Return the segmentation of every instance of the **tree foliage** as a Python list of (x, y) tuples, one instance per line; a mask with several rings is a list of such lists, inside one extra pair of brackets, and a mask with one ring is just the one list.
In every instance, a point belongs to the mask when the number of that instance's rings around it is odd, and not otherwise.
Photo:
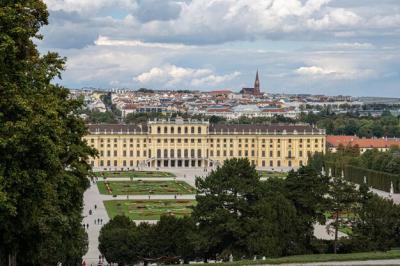
[(177, 218), (170, 216), (162, 216), (160, 220), (157, 224), (153, 225), (142, 223), (137, 226), (125, 216), (116, 216), (107, 224), (101, 229), (99, 239), (99, 249), (109, 262), (114, 262), (123, 265), (137, 263), (141, 261), (154, 262), (176, 262), (180, 259), (187, 261), (190, 258), (194, 258), (193, 235), (196, 229), (192, 219), (188, 218)]
[(69, 100), (67, 89), (51, 84), (52, 79), (60, 76), (65, 60), (52, 53), (40, 56), (32, 39), (42, 37), (38, 34), (40, 27), (47, 24), (48, 15), (45, 4), (38, 0), (3, 0), (0, 4), (0, 179), (0, 262), (9, 260), (10, 265), (55, 265), (58, 261), (67, 264), (76, 264), (85, 252), (87, 242), (86, 235), (81, 225), (81, 215), (83, 200), (83, 193), (88, 184), (86, 176), (90, 168), (85, 160), (96, 153), (81, 139), (86, 133), (84, 122), (78, 118), (78, 111), (83, 102), (76, 100)]

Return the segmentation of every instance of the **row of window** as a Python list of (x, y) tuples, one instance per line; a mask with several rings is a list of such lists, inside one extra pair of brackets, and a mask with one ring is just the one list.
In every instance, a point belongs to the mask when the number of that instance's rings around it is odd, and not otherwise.
[[(176, 155), (178, 158), (185, 157), (185, 158), (189, 157), (189, 151), (190, 151), (190, 157), (193, 158), (197, 155), (198, 158), (201, 158), (202, 154), (202, 150), (200, 149), (196, 150), (191, 148), (191, 150), (187, 149), (182, 150), (180, 149), (176, 150), (172, 149), (168, 150), (169, 149), (160, 150), (162, 149), (157, 149), (157, 157), (160, 158), (164, 157), (165, 158), (175, 158)], [(207, 151), (207, 154), (213, 158), (214, 154), (218, 157), (223, 156), (225, 157), (228, 156), (228, 151), (226, 150), (221, 151), (219, 150), (214, 151), (214, 150)], [(249, 150), (238, 150), (238, 157), (244, 156), (246, 157), (250, 155), (252, 157), (256, 156), (255, 150), (247, 151)], [(112, 152), (109, 150), (105, 152), (100, 150), (100, 156), (102, 157), (106, 156), (107, 157), (112, 157), (110, 156), (117, 157), (118, 153), (117, 149)], [(147, 152), (145, 149), (141, 154), (141, 150), (136, 150), (136, 156), (139, 157), (142, 155), (145, 157), (147, 156)], [(293, 158), (293, 153), (289, 150), (287, 154), (287, 158)], [(128, 156), (128, 151), (124, 150), (122, 153), (123, 158)], [(233, 150), (229, 150), (229, 156), (231, 157), (235, 156)], [(269, 157), (273, 158), (275, 154), (274, 155), (274, 151), (269, 151)], [(277, 150), (276, 153), (276, 157), (281, 157), (281, 151)], [(266, 157), (266, 152), (264, 149), (261, 153), (261, 157)], [(299, 157), (303, 157), (304, 154), (303, 151), (299, 151), (298, 154)], [(129, 151), (129, 155), (131, 157), (135, 156), (134, 151)], [(148, 150), (149, 157), (151, 157), (151, 150)], [(311, 154), (307, 151), (307, 155)]]
[[(171, 134), (175, 134), (175, 127), (168, 127), (166, 126), (162, 128), (163, 127), (158, 126), (157, 129), (157, 134), (161, 134), (162, 133), (166, 134), (170, 133)], [(194, 126), (190, 127), (186, 127), (188, 126), (181, 128), (182, 127), (177, 127), (177, 134), (179, 134), (183, 133), (188, 134), (190, 130), (191, 135), (192, 133), (193, 135), (196, 131), (196, 130)], [(198, 126), (200, 127), (197, 127), (197, 133), (200, 134), (202, 133), (202, 127)], [(169, 131), (168, 129), (169, 128)]]
[[(140, 164), (137, 160), (136, 162), (136, 166), (133, 160), (128, 161), (124, 160), (122, 161), (122, 165), (118, 165), (118, 161), (116, 160), (112, 160), (114, 161), (109, 160), (103, 161), (105, 160), (100, 160), (99, 162), (99, 166), (101, 167), (108, 166), (108, 167), (112, 166), (116, 167), (121, 166), (125, 167), (130, 166), (130, 167), (137, 166)], [(285, 165), (282, 165), (280, 160), (277, 160), (275, 165), (273, 160), (269, 160), (269, 167), (280, 167)], [(264, 160), (262, 160), (261, 165), (262, 167), (266, 167), (268, 163)], [(287, 161), (287, 165), (288, 167), (292, 167), (292, 161), (288, 160), (290, 161)], [(303, 165), (303, 161), (301, 160), (300, 159), (299, 164), (299, 165)], [(93, 160), (89, 163), (93, 166), (95, 166)], [(255, 161), (253, 160), (250, 162), (254, 165), (255, 165)], [(195, 166), (195, 161), (192, 161), (192, 166)], [(199, 167), (201, 165), (201, 161), (199, 161), (198, 163)], [(161, 162), (158, 162), (158, 166), (161, 166)], [(183, 166), (182, 162), (179, 163), (181, 164), (177, 166)], [(168, 166), (168, 163), (166, 163), (165, 166)], [(189, 166), (188, 164), (185, 166)], [(176, 165), (172, 165), (170, 166), (174, 166)]]
[[(238, 155), (239, 157), (243, 156), (247, 157), (250, 155), (251, 157), (255, 157), (256, 155), (255, 151), (253, 150), (250, 151), (246, 150), (243, 151), (241, 150), (238, 151)], [(218, 157), (222, 156), (226, 157), (228, 154), (228, 152), (225, 150), (222, 151), (218, 150), (215, 152), (212, 150), (210, 150), (210, 155), (211, 157), (215, 155), (214, 154)], [(294, 156), (292, 152), (293, 151), (288, 151), (287, 156), (287, 158), (293, 158)], [(304, 151), (299, 151), (298, 155), (299, 157), (303, 157), (305, 154), (302, 152)], [(274, 157), (274, 152), (272, 151), (269, 152), (269, 157), (272, 158)], [(281, 151), (276, 151), (276, 157), (281, 157)], [(231, 149), (229, 152), (229, 156), (232, 157), (235, 155)], [(264, 151), (261, 152), (261, 157), (266, 157), (266, 152)], [(307, 151), (307, 156), (310, 156), (311, 151)]]
[[(228, 142), (233, 143), (233, 139), (216, 139), (210, 138), (212, 139), (207, 140), (207, 142), (214, 143), (214, 142), (219, 143), (221, 142), (226, 143)], [(238, 139), (238, 143), (243, 143), (241, 142), (247, 143), (252, 142), (250, 143), (255, 143), (255, 139), (251, 139)], [(269, 139), (269, 143), (281, 143), (281, 139)], [(156, 139), (157, 143), (161, 143), (162, 142), (167, 143), (169, 139)], [(100, 143), (102, 143), (106, 140), (107, 143), (111, 143), (111, 139), (100, 139)], [(139, 144), (140, 140), (131, 138), (128, 142), (133, 143), (135, 139)], [(311, 139), (304, 139), (304, 142), (311, 143), (312, 143)], [(264, 144), (266, 143), (268, 139), (263, 139), (260, 141)], [(314, 143), (316, 144), (320, 142), (319, 139), (314, 139)], [(127, 142), (127, 138), (123, 138), (122, 140), (124, 144), (125, 143)], [(90, 140), (91, 144), (95, 142), (95, 139), (91, 138)], [(118, 138), (114, 138), (113, 142), (116, 143), (118, 142)], [(287, 143), (292, 143), (292, 139), (287, 139)], [(179, 137), (176, 141), (180, 144), (181, 140)], [(188, 143), (189, 140), (185, 138), (183, 142)], [(175, 139), (170, 139), (169, 142), (174, 143)], [(202, 139), (197, 139), (197, 143), (201, 143)], [(193, 143), (195, 142), (195, 139), (190, 139), (190, 142)], [(299, 139), (299, 143), (303, 143), (303, 139)], [(143, 139), (143, 143), (146, 143), (146, 139)], [(149, 139), (148, 142), (151, 143), (151, 139)]]

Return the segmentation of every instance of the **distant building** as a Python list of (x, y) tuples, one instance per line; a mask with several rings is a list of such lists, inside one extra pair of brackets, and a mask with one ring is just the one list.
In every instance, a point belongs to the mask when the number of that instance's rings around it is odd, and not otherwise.
[(260, 84), (258, 71), (257, 69), (256, 77), (255, 81), (254, 86), (253, 88), (242, 88), (241, 92), (240, 92), (241, 94), (257, 96), (263, 95), (262, 94), (260, 90)]
[(361, 153), (363, 153), (368, 150), (372, 149), (376, 149), (380, 151), (385, 151), (389, 150), (393, 146), (400, 146), (400, 139), (376, 138), (360, 138), (356, 136), (337, 136), (329, 135), (326, 139), (328, 149), (332, 152), (336, 152), (340, 146), (349, 147), (353, 147), (358, 146)]

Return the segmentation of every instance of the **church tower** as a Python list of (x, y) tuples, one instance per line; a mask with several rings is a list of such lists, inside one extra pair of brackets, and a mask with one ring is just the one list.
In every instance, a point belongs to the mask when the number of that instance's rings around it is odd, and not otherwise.
[(256, 77), (254, 85), (254, 89), (253, 94), (255, 95), (259, 95), (261, 94), (260, 89), (260, 84), (258, 71), (257, 69)]

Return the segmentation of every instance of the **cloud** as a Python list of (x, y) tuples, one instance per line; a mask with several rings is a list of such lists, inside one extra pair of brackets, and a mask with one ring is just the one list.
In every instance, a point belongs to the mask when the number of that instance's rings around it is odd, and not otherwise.
[(376, 47), (373, 44), (369, 43), (363, 43), (356, 42), (352, 43), (338, 43), (333, 47), (340, 49), (372, 49)]
[(133, 9), (137, 7), (137, 4), (135, 0), (111, 0), (113, 1), (107, 0), (45, 0), (49, 10), (54, 11), (59, 11), (61, 10), (69, 12), (73, 11), (85, 13), (86, 12), (96, 12), (99, 10), (109, 7), (116, 7)]
[(95, 42), (94, 43), (95, 45), (102, 46), (120, 46), (141, 47), (157, 48), (168, 49), (174, 49), (172, 50), (183, 49), (190, 47), (182, 44), (157, 43), (151, 43), (143, 42), (139, 40), (115, 40), (105, 36), (99, 36)]
[[(77, 88), (85, 86), (107, 87), (114, 86), (136, 88), (144, 85), (156, 88), (187, 88), (212, 89), (218, 86), (229, 87), (237, 91), (243, 86), (252, 86), (256, 69), (260, 70), (262, 88), (267, 91), (300, 92), (365, 94), (372, 93), (398, 95), (400, 60), (400, 20), (398, 0), (207, 0), (43, 0), (48, 4), (50, 12), (50, 25), (43, 28), (44, 40), (37, 43), (41, 51), (53, 50), (68, 58), (67, 67), (62, 84)], [(144, 84), (136, 78), (146, 79), (146, 72), (148, 81)]]
[(352, 27), (360, 24), (364, 20), (360, 16), (351, 11), (340, 8), (333, 10), (326, 14), (320, 19), (310, 18), (307, 22), (307, 26), (311, 29), (321, 30), (324, 29), (335, 29), (346, 27)]
[(340, 80), (355, 79), (361, 79), (367, 77), (373, 77), (375, 73), (372, 69), (358, 69), (349, 67), (341, 69), (333, 68), (330, 69), (318, 66), (305, 66), (299, 68), (295, 70), (295, 73), (301, 76), (305, 76), (309, 78), (316, 79), (336, 79)]
[(180, 86), (178, 87), (192, 86), (198, 88), (204, 86), (215, 86), (231, 80), (235, 78), (241, 74), (236, 72), (225, 75), (216, 75), (212, 70), (208, 69), (198, 69), (178, 67), (174, 65), (165, 65), (162, 67), (155, 67), (151, 69), (147, 72), (142, 73), (133, 79), (145, 85), (152, 84), (164, 84), (164, 86), (169, 87)]

